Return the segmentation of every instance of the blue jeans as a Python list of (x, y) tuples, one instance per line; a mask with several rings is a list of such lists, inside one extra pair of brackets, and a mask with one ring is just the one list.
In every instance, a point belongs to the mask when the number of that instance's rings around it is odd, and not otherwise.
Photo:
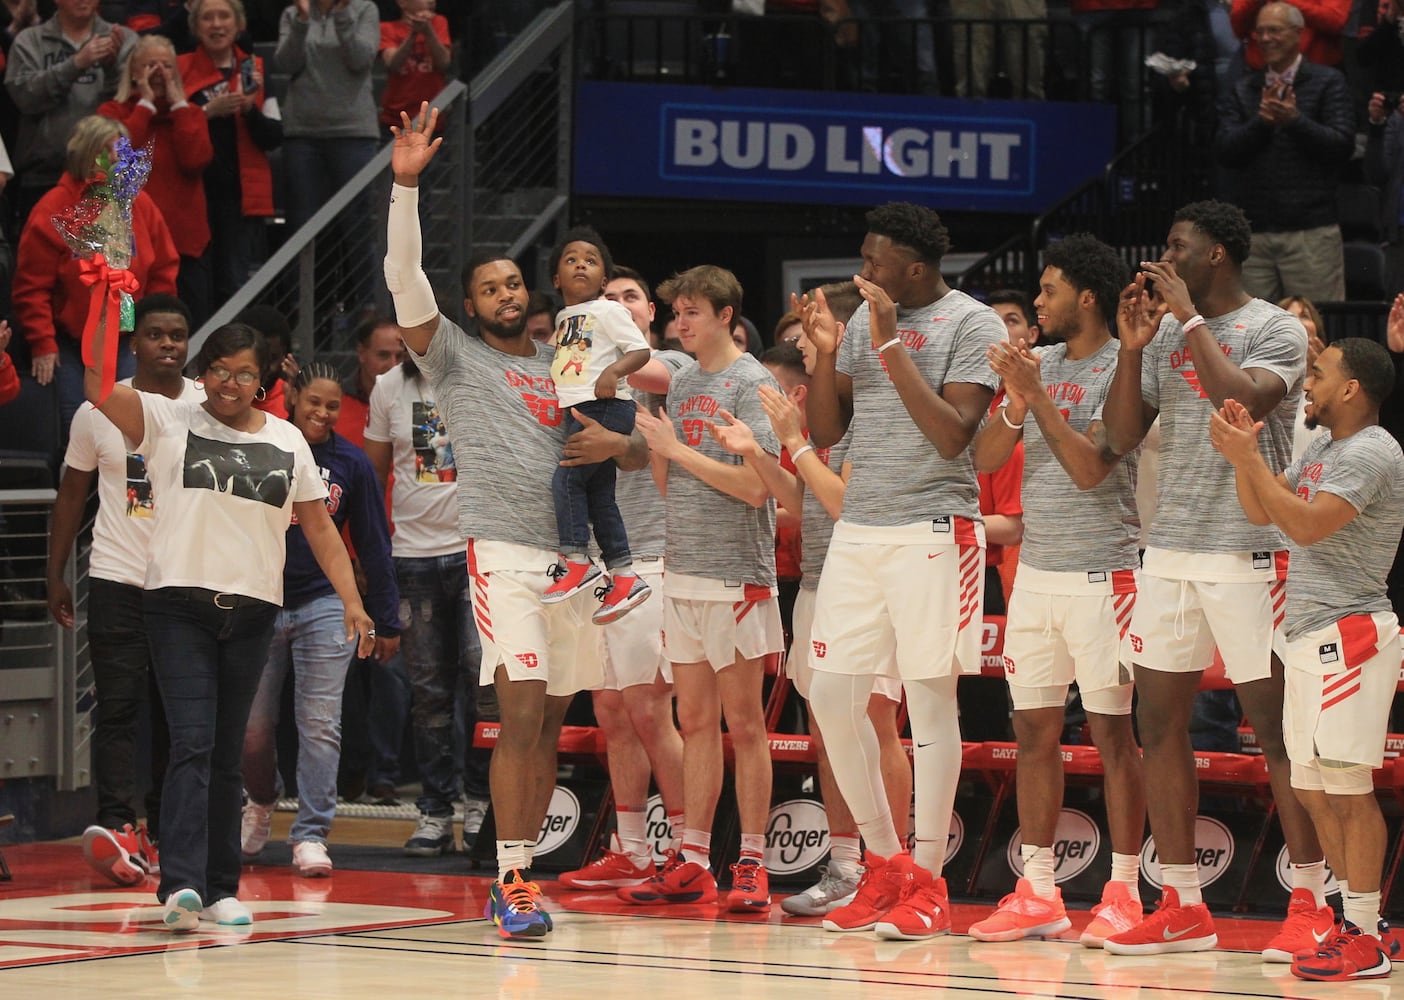
[(372, 758), (367, 769), (366, 784), (369, 789), (381, 784), (398, 785), (401, 777), (400, 756), (411, 705), (411, 687), (403, 657), (398, 653), (386, 663), (368, 661), (371, 710), (368, 714), (367, 733)]
[(89, 584), (88, 635), (97, 700), (97, 720), (93, 733), (93, 772), (98, 801), (97, 824), (114, 830), (137, 822), (136, 801), (139, 726), (142, 706), (148, 705), (150, 721), (151, 781), (145, 800), (148, 831), (154, 840), (159, 840), (161, 788), (166, 769), (166, 754), (169, 742), (164, 712), (151, 667), (151, 650), (142, 616), (144, 591), (140, 587), (92, 577)]
[[(337, 139), (285, 138), (282, 147), (289, 230), (295, 232), (329, 201), (352, 177), (374, 157), (378, 144), (375, 138), (345, 138)], [(323, 284), (329, 291), (329, 302), (344, 302), (347, 309), (374, 301), (374, 287), (383, 280), (371, 228), (365, 222), (375, 217), (366, 192), (362, 192), (343, 212), (327, 238), (318, 240), (319, 302)]]
[[(580, 466), (557, 466), (553, 474), (552, 487), (561, 551), (565, 553), (588, 553), (591, 524), (606, 566), (612, 569), (631, 562), (627, 533), (615, 497), (617, 467), (613, 459)], [(593, 399), (571, 407), (604, 425), (608, 429), (627, 436), (634, 430), (636, 407), (631, 399)], [(566, 436), (581, 430), (582, 423), (568, 413)]]
[(267, 805), (276, 801), (282, 790), (276, 755), (276, 732), (284, 682), (290, 667), (294, 673), (294, 712), (298, 734), (296, 773), (299, 810), (290, 832), (290, 842), (317, 841), (325, 843), (335, 813), (337, 776), (341, 745), (341, 708), (347, 673), (355, 648), (345, 640), (344, 606), (335, 594), (319, 597), (297, 607), (280, 609), (276, 617), (268, 659), (250, 712), (243, 754), (244, 786), (253, 802)]
[[(81, 341), (60, 332), (55, 336), (59, 346), (58, 363), (54, 377), (61, 416), (61, 442), (66, 446), (73, 417), (86, 399), (84, 388), (84, 368)], [(117, 380), (133, 377), (136, 372), (135, 356), (131, 349), (131, 333), (125, 333), (119, 339), (117, 354)]]
[(489, 799), (487, 776), (488, 753), (471, 747), (471, 738), (476, 719), (475, 697), (479, 679), (481, 647), (472, 610), (465, 551), (441, 557), (394, 558), (401, 597), (403, 626), (400, 650), (411, 684), (411, 715), (415, 755), (424, 790), (416, 805), (421, 812), (433, 816), (450, 816), (455, 795), (454, 730), (456, 692), (461, 683), (468, 695), (465, 717), (468, 739), (463, 774), (465, 793), (472, 798)]
[(277, 607), (261, 601), (218, 595), (224, 607), (216, 606), (214, 593), (190, 588), (164, 588), (143, 594), (143, 617), (151, 645), (153, 665), (166, 711), (171, 740), (169, 762), (163, 790), (161, 824), (161, 878), (157, 896), (162, 901), (179, 888), (193, 888), (207, 905), (237, 893), (241, 867), (242, 751), (248, 715), (268, 653)]

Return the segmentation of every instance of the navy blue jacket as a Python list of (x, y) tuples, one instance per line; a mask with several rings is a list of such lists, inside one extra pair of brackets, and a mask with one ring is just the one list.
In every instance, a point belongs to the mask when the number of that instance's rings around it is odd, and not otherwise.
[(1297, 231), (1335, 224), (1339, 221), (1336, 195), (1342, 169), (1354, 153), (1356, 124), (1354, 105), (1344, 77), (1338, 70), (1308, 62), (1304, 57), (1292, 83), (1300, 115), (1292, 125), (1272, 127), (1257, 116), (1266, 74), (1261, 70), (1243, 75), (1220, 103), (1217, 151), (1220, 163), (1236, 172), (1236, 202), (1245, 212), (1255, 233)]
[[(339, 531), (349, 522), (351, 538), (369, 586), (364, 603), (380, 637), (397, 637), (402, 627), (398, 617), (399, 597), (383, 495), (370, 461), (363, 452), (333, 431), (325, 442), (309, 446), (328, 490), (327, 510)], [(287, 530), (284, 581), (284, 607), (295, 608), (317, 598), (336, 593), (319, 566), (296, 519)]]

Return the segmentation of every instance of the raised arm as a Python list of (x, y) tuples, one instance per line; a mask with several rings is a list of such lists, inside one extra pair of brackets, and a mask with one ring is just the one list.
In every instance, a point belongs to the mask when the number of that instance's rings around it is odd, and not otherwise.
[(439, 311), (432, 287), (422, 268), (422, 239), (418, 214), (419, 176), (433, 158), (444, 138), (433, 138), (439, 112), (424, 102), (413, 123), (407, 113), (401, 112), (402, 124), (391, 128), (394, 138), (391, 166), (394, 177), (387, 223), (387, 252), (384, 263), (386, 284), (392, 295), (403, 338), (410, 350), (422, 355), (427, 351), (439, 323)]
[(791, 296), (792, 310), (800, 314), (806, 337), (815, 348), (816, 358), (807, 400), (806, 410), (811, 438), (818, 447), (830, 447), (838, 442), (847, 431), (853, 415), (852, 382), (850, 376), (839, 373), (836, 368), (837, 354), (843, 333), (842, 326), (830, 310), (822, 290), (817, 288), (813, 298)]
[(1148, 295), (1145, 290), (1145, 273), (1138, 275), (1122, 292), (1118, 309), (1119, 349), (1117, 367), (1110, 385), (1103, 411), (1104, 424), (1109, 448), (1118, 455), (1124, 455), (1140, 445), (1159, 411), (1145, 403), (1142, 389), (1143, 352), (1156, 335), (1156, 326), (1151, 313)]

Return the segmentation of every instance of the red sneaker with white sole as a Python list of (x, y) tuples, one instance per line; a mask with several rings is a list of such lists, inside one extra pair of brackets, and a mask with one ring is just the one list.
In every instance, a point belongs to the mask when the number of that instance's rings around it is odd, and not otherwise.
[(1108, 937), (1104, 943), (1104, 950), (1111, 954), (1128, 955), (1159, 954), (1210, 950), (1216, 947), (1218, 940), (1210, 910), (1202, 903), (1188, 906), (1181, 905), (1177, 890), (1166, 885), (1156, 911), (1131, 929)]

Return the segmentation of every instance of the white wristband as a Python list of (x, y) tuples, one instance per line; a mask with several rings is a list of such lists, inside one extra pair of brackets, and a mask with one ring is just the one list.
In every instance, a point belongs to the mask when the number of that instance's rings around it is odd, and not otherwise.
[(806, 444), (794, 452), (790, 455), (792, 463), (797, 464), (800, 457), (806, 453), (814, 451), (815, 447), (811, 444)]
[(385, 281), (394, 301), (399, 326), (418, 327), (434, 318), (439, 311), (432, 287), (422, 269), (422, 239), (418, 212), (419, 188), (393, 184), (387, 222), (387, 252), (384, 262)]
[(1018, 424), (1011, 422), (1007, 414), (1007, 407), (1000, 407), (1000, 413), (1001, 417), (1006, 426), (1013, 430), (1017, 431), (1022, 429), (1025, 424), (1022, 422)]
[(1186, 334), (1201, 326), (1207, 325), (1207, 322), (1203, 316), (1196, 313), (1183, 324), (1183, 330)]
[(895, 337), (876, 348), (877, 352), (881, 354), (890, 348), (902, 342), (900, 337)]

